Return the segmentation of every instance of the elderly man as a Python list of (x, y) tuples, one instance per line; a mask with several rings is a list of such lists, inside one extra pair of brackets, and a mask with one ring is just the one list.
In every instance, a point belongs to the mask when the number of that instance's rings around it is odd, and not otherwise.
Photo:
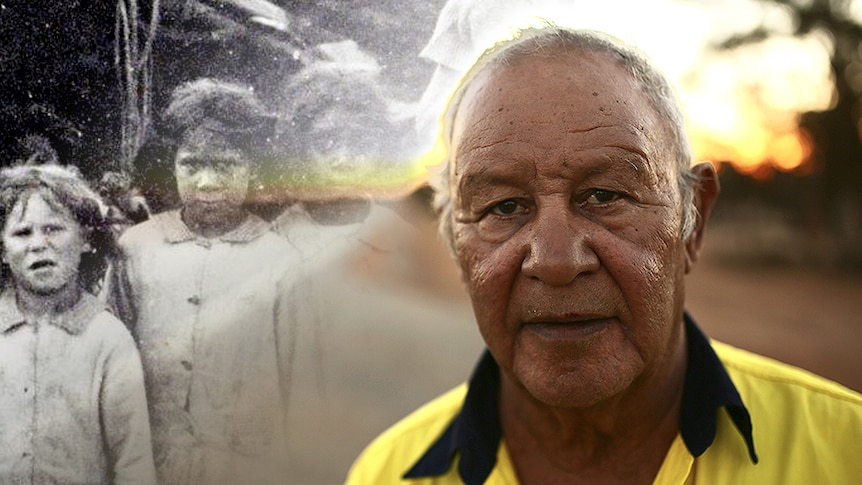
[(273, 120), (248, 88), (210, 79), (201, 79), (176, 88), (164, 117), (176, 147), (174, 166), (181, 208), (161, 213), (125, 232), (120, 241), (123, 254), (111, 277), (108, 294), (118, 315), (129, 327), (139, 346), (144, 366), (156, 467), (160, 484), (220, 484), (279, 483), (285, 446), (283, 424), (294, 329), (286, 295), (300, 261), (296, 249), (270, 230), (269, 224), (246, 210), (249, 181), (268, 137), (272, 137)]
[(462, 268), (481, 333), (488, 347), (468, 383), (431, 402), (383, 434), (357, 459), (348, 478), (348, 484), (429, 483), (600, 483), (737, 484), (744, 483), (861, 483), (862, 464), (857, 455), (862, 436), (862, 396), (799, 370), (707, 339), (684, 309), (684, 278), (698, 259), (705, 223), (719, 191), (716, 173), (709, 163), (689, 167), (692, 158), (677, 103), (665, 78), (640, 54), (605, 35), (547, 27), (527, 32), (487, 52), (469, 72), (450, 103), (443, 132), (450, 154), (438, 194), (442, 230)]

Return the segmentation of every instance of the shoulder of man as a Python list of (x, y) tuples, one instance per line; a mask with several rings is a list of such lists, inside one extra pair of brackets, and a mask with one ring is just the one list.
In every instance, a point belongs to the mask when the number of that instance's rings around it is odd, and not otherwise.
[(346, 485), (398, 483), (401, 478), (442, 434), (461, 409), (467, 390), (467, 385), (463, 384), (427, 403), (395, 424), (372, 441), (354, 462), (348, 475)]
[(833, 400), (845, 403), (851, 409), (855, 409), (862, 413), (862, 395), (842, 385), (803, 369), (723, 343), (712, 341), (713, 347), (727, 369), (744, 400), (750, 395), (752, 400), (759, 394), (770, 393), (766, 398), (777, 399), (807, 396), (813, 399), (820, 395), (824, 400)]
[[(858, 447), (862, 440), (862, 395), (839, 384), (797, 367), (724, 344), (713, 341), (713, 347), (725, 366), (751, 417), (756, 452), (759, 460), (754, 467), (728, 467), (725, 460), (717, 460), (712, 468), (708, 462), (701, 463), (701, 470), (714, 477), (737, 473), (728, 483), (858, 483), (862, 476), (862, 460), (858, 460)], [(726, 473), (720, 470), (736, 469)]]

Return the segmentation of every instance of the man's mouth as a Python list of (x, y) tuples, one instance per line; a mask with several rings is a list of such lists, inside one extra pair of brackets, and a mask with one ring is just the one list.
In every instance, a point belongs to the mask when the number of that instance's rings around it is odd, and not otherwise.
[(601, 331), (610, 326), (614, 319), (606, 317), (600, 317), (566, 319), (562, 318), (532, 319), (524, 323), (524, 328), (528, 329), (532, 332), (544, 338), (556, 340), (575, 340), (584, 338)]

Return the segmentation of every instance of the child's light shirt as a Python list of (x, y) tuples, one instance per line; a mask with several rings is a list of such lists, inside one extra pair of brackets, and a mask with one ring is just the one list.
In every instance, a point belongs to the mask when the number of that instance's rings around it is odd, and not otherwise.
[(139, 355), (131, 336), (123, 324), (107, 311), (104, 304), (88, 293), (71, 309), (42, 324), (29, 323), (17, 308), (14, 289), (8, 288), (0, 296), (0, 441), (0, 483), (79, 484), (153, 484), (155, 479), (142, 369)]
[(184, 224), (178, 210), (160, 214), (126, 231), (119, 241), (124, 254), (112, 272), (108, 292), (109, 299), (138, 342), (145, 370), (157, 475), (161, 483), (273, 483), (272, 475), (278, 473), (285, 453), (283, 424), (294, 332), (286, 290), (299, 269), (299, 256), (291, 245), (270, 230), (269, 224), (251, 214), (237, 229), (216, 238), (199, 237)]

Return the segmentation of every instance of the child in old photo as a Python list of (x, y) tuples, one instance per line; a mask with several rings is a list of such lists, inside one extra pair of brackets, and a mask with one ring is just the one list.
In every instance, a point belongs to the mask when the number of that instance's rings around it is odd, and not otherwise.
[(145, 371), (158, 481), (170, 484), (221, 484), (278, 483), (284, 452), (283, 417), (293, 343), (286, 288), (297, 269), (299, 257), (294, 248), (271, 230), (268, 223), (246, 210), (249, 184), (272, 129), (272, 120), (249, 88), (217, 80), (200, 78), (175, 90), (163, 119), (164, 130), (174, 148), (174, 171), (181, 207), (161, 213), (126, 231), (120, 239), (122, 255), (110, 280), (108, 297), (139, 344)]
[(0, 171), (0, 226), (2, 230), (2, 288), (0, 302), (0, 483), (81, 484), (152, 484), (155, 480), (141, 360), (127, 328), (95, 297), (114, 249), (114, 240), (100, 199), (75, 172), (55, 165), (13, 167)]

